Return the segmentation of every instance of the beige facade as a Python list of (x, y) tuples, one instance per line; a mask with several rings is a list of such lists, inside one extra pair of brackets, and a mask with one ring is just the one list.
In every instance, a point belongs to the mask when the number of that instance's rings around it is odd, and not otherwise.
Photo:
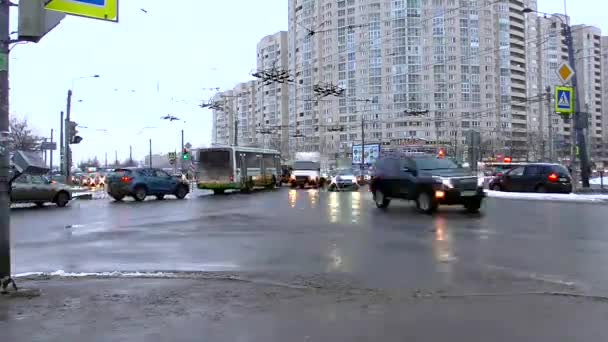
[[(450, 145), (457, 155), (465, 150), (465, 131), (478, 130), (496, 153), (524, 154), (527, 147), (527, 65), (525, 49), (525, 25), (522, 0), (470, 4), (466, 6), (455, 0), (435, 1), (425, 0), (371, 1), (289, 0), (289, 28), (291, 52), (290, 66), (296, 78), (296, 85), (290, 88), (290, 119), (293, 129), (303, 137), (291, 139), (291, 149), (296, 150), (320, 150), (328, 162), (350, 151), (350, 145), (361, 143), (361, 126), (364, 121), (366, 142), (388, 142), (393, 139), (415, 137)], [(314, 85), (337, 85), (346, 91), (343, 97), (328, 96), (315, 101)], [(429, 114), (415, 117), (405, 112), (428, 109)], [(336, 126), (343, 127), (345, 131), (335, 131)]]
[[(289, 147), (289, 83), (270, 82), (266, 83), (258, 81), (257, 86), (256, 111), (257, 115), (255, 124), (258, 144), (265, 147), (280, 150), (284, 158), (288, 157)], [(281, 31), (265, 37), (257, 44), (257, 70), (271, 70), (289, 70), (289, 63), (288, 35), (286, 31)]]

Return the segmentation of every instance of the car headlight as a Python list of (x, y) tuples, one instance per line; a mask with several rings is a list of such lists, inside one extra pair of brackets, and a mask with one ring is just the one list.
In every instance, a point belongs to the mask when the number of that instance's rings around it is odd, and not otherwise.
[(439, 181), (445, 186), (449, 188), (453, 188), (453, 186), (452, 182), (450, 178), (438, 177), (432, 177)]

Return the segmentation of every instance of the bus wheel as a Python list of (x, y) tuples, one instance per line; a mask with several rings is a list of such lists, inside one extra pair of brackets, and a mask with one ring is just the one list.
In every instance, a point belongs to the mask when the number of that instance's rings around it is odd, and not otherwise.
[(215, 189), (217, 190), (213, 190), (214, 195), (220, 195), (225, 193), (225, 190), (223, 189)]

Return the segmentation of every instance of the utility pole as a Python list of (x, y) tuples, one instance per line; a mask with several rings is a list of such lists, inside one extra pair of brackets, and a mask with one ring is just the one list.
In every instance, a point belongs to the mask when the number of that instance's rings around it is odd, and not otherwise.
[(66, 182), (70, 179), (70, 175), (72, 162), (72, 158), (69, 139), (71, 134), (68, 131), (70, 126), (69, 122), (71, 121), (71, 109), (72, 95), (72, 91), (70, 88), (67, 93), (66, 105), (66, 109), (65, 130), (66, 128), (65, 137), (65, 151), (66, 157), (65, 155), (66, 165)]
[(107, 152), (105, 152), (105, 160), (104, 165), (105, 163), (105, 168), (109, 167), (108, 166)]
[(0, 292), (4, 291), (7, 285), (11, 282), (16, 290), (15, 284), (11, 277), (11, 261), (10, 214), (10, 197), (9, 193), (10, 161), (8, 146), (10, 125), (9, 127), (9, 77), (10, 11), (11, 2), (7, 0), (2, 0), (0, 3), (0, 36), (2, 40), (0, 43), (0, 145), (0, 284), (1, 282)]
[(149, 139), (149, 167), (152, 168), (152, 139)]
[(130, 144), (129, 149), (129, 163), (131, 167), (133, 163), (132, 154), (132, 147)]
[(60, 116), (60, 135), (59, 139), (60, 153), (60, 173), (61, 175), (65, 175), (65, 159), (64, 138), (64, 113), (65, 112), (61, 111)]
[(578, 152), (580, 160), (582, 184), (583, 188), (589, 188), (589, 174), (590, 170), (589, 163), (589, 158), (587, 152), (587, 148), (582, 119), (587, 117), (582, 115), (581, 110), (581, 103), (580, 96), (577, 95), (578, 89), (577, 74), (575, 64), (574, 45), (571, 27), (569, 23), (565, 23), (565, 36), (568, 48), (568, 55), (569, 63), (574, 72), (572, 79), (572, 87), (574, 90), (574, 114), (572, 124), (574, 129), (571, 133), (577, 143), (578, 151), (573, 148), (573, 156)]
[(551, 100), (552, 96), (551, 90), (551, 86), (547, 86), (546, 88), (547, 94), (546, 93), (547, 99), (548, 121), (548, 130), (549, 152), (549, 162), (553, 162), (554, 158), (554, 152), (553, 129), (553, 116), (552, 114), (554, 110), (552, 106)]
[(361, 162), (360, 169), (362, 173), (364, 169), (365, 159), (365, 122), (364, 115), (362, 112), (361, 117), (361, 139), (362, 143), (361, 152)]
[[(51, 174), (52, 174), (53, 166), (53, 154), (54, 150), (51, 149), (50, 152), (50, 165), (49, 169), (51, 170)], [(54, 140), (53, 142), (54, 136), (54, 129), (51, 129), (50, 140), (51, 145), (52, 147)]]
[(118, 166), (118, 160), (119, 162), (117, 154), (117, 150), (115, 150), (115, 163), (114, 163), (117, 168)]
[(184, 170), (184, 155), (183, 157), (184, 149), (184, 131), (182, 128), (181, 133), (181, 145), (182, 157), (180, 161), (180, 167), (182, 173)]
[(238, 146), (238, 126), (239, 120), (235, 118), (234, 123), (234, 146)]

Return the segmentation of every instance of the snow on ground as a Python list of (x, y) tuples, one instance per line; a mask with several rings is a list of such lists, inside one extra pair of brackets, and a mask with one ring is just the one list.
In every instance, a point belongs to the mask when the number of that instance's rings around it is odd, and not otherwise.
[(557, 194), (535, 193), (502, 192), (498, 191), (486, 190), (488, 197), (501, 198), (513, 199), (536, 200), (562, 201), (569, 202), (608, 202), (608, 195), (602, 194)]
[[(597, 185), (601, 185), (602, 183), (602, 177), (598, 177), (590, 180), (590, 184)], [(608, 186), (608, 177), (603, 177), (603, 184), (606, 186)]]

